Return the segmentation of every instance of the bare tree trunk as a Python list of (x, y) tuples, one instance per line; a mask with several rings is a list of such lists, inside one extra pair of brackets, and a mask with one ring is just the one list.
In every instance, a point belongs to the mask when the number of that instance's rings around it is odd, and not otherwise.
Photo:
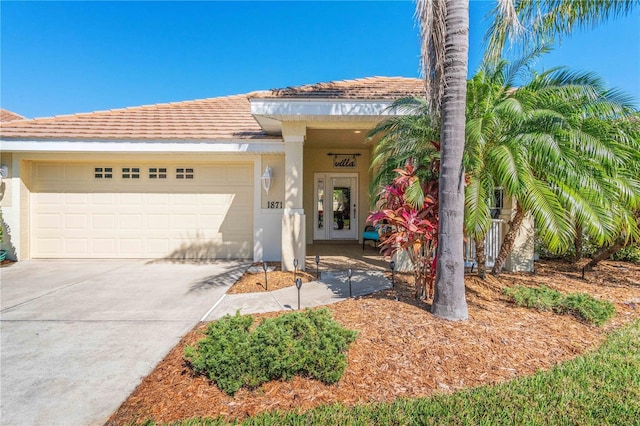
[(476, 259), (478, 271), (478, 275), (483, 281), (486, 277), (486, 251), (485, 253), (486, 238), (475, 238), (476, 255)]
[(508, 223), (509, 229), (504, 238), (499, 252), (496, 258), (492, 273), (497, 276), (502, 270), (506, 262), (508, 255), (511, 253), (517, 234), (526, 214), (520, 204), (516, 202), (516, 213), (511, 221)]
[(612, 245), (608, 247), (599, 249), (592, 258), (585, 266), (586, 269), (591, 269), (597, 265), (600, 261), (609, 259), (612, 255), (624, 247), (625, 243), (624, 239), (620, 238)]
[(583, 229), (580, 224), (576, 224), (575, 227), (576, 236), (574, 242), (574, 249), (575, 253), (571, 261), (575, 263), (581, 260), (583, 256)]
[(431, 312), (436, 316), (450, 320), (466, 320), (469, 315), (465, 296), (464, 273), (464, 232), (463, 228), (464, 212), (464, 168), (462, 163), (465, 139), (466, 85), (468, 62), (469, 0), (446, 0), (445, 34), (445, 59), (444, 70), (445, 84), (442, 102), (441, 147), (441, 172), (439, 180), (439, 237), (435, 289)]

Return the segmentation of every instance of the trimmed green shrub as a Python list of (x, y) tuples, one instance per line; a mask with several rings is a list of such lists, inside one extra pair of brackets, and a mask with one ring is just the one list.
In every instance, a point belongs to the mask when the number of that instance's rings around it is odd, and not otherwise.
[(562, 293), (544, 286), (537, 288), (531, 288), (520, 286), (516, 286), (512, 288), (504, 288), (503, 293), (512, 298), (515, 303), (519, 306), (534, 308), (547, 311), (551, 311), (559, 304), (563, 297)]
[(573, 293), (566, 296), (557, 310), (558, 312), (571, 314), (588, 322), (600, 326), (615, 314), (615, 308), (610, 302), (606, 301), (597, 300), (585, 293)]
[(585, 293), (573, 293), (566, 295), (562, 293), (544, 286), (533, 288), (521, 286), (513, 286), (515, 287), (503, 289), (504, 294), (510, 297), (517, 305), (526, 307), (555, 312), (559, 314), (570, 314), (586, 322), (600, 326), (602, 325), (615, 314), (615, 307), (608, 301), (597, 300), (590, 295)]
[(611, 256), (613, 260), (632, 262), (636, 264), (640, 264), (640, 244), (634, 244), (623, 248)]
[(342, 376), (348, 362), (344, 352), (355, 339), (358, 332), (345, 329), (331, 318), (330, 312), (327, 308), (286, 314), (275, 318), (264, 319), (253, 332), (248, 331), (254, 319), (250, 316), (242, 316), (238, 313), (234, 316), (227, 315), (218, 321), (210, 323), (205, 333), (206, 337), (197, 343), (196, 347), (185, 347), (185, 358), (196, 372), (207, 375), (223, 391), (232, 396), (242, 387), (255, 388), (266, 382), (273, 380), (289, 380), (296, 375), (313, 378), (328, 384), (336, 383)]

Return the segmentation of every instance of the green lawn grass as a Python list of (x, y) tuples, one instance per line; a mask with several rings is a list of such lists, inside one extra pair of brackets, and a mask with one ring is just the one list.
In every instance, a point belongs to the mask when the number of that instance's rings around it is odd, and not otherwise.
[[(338, 405), (320, 407), (301, 414), (292, 412), (280, 413), (264, 413), (235, 424), (250, 425), (447, 425), (510, 425), (514, 424), (539, 425), (640, 425), (640, 320), (614, 332), (600, 348), (543, 372), (495, 386), (485, 386), (449, 395), (439, 395), (429, 398), (403, 399), (390, 403), (382, 403), (349, 407)], [(223, 425), (230, 424), (220, 419), (192, 419), (176, 424), (185, 425)]]

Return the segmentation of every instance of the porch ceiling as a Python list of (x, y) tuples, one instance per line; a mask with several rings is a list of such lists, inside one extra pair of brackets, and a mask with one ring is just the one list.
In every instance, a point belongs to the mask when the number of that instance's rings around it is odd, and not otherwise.
[(375, 144), (371, 141), (367, 141), (367, 134), (369, 130), (365, 128), (337, 129), (328, 129), (308, 128), (307, 133), (307, 137), (305, 143), (305, 148), (316, 148), (339, 149), (349, 148), (350, 149), (369, 149)]

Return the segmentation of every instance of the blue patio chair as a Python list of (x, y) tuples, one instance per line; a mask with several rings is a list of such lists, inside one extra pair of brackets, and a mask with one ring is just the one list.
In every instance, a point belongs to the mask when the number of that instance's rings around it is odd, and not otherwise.
[(383, 224), (378, 224), (374, 226), (372, 225), (367, 225), (364, 230), (362, 234), (363, 240), (363, 245), (362, 249), (364, 250), (366, 241), (374, 241), (376, 247), (380, 240), (380, 227), (384, 227), (382, 234), (389, 232), (390, 225)]
[(379, 240), (378, 228), (371, 225), (367, 225), (364, 230), (362, 234), (363, 242), (362, 249), (364, 250), (366, 241), (374, 241), (376, 245), (376, 247)]

